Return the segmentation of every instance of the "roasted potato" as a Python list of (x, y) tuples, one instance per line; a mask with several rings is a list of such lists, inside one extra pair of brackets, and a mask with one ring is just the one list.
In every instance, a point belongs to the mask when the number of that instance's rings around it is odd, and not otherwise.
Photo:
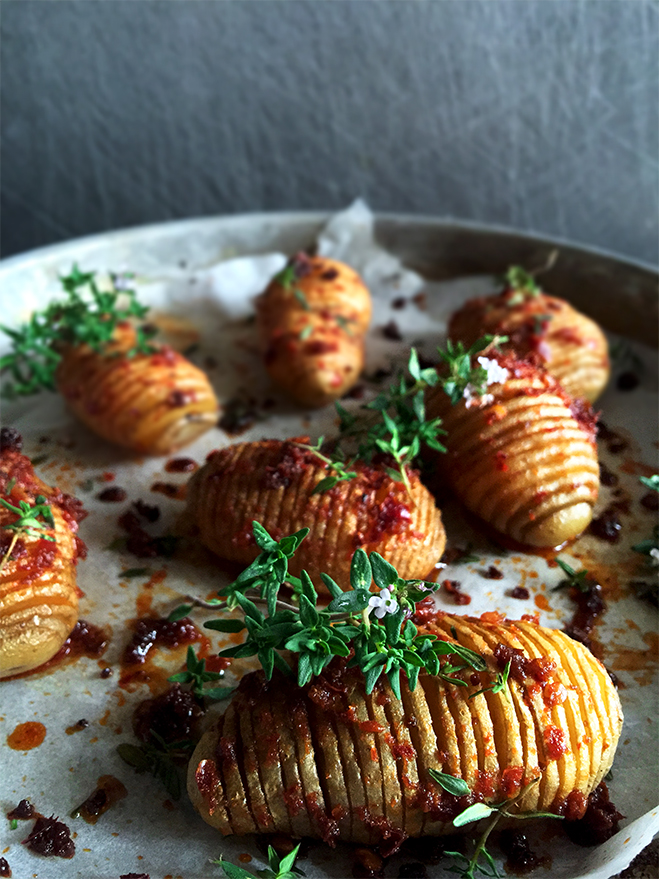
[[(269, 684), (261, 671), (246, 675), (225, 715), (201, 738), (188, 767), (188, 791), (194, 805), (205, 820), (224, 834), (283, 833), (382, 845), (392, 851), (404, 838), (453, 832), (452, 818), (474, 801), (497, 803), (516, 797), (525, 786), (530, 785), (515, 807), (519, 812), (550, 811), (574, 819), (583, 817), (588, 797), (611, 767), (622, 724), (620, 700), (606, 670), (587, 648), (561, 632), (523, 621), (502, 622), (441, 614), (426, 629), (444, 640), (457, 642), (483, 655), (492, 674), (511, 663), (511, 671), (503, 691), (479, 693), (486, 681), (471, 679), (465, 688), (422, 673), (414, 692), (404, 686), (399, 701), (383, 677), (370, 697), (365, 694), (362, 672), (336, 664), (303, 688), (277, 672)], [(464, 779), (472, 793), (459, 798), (444, 792), (428, 773), (431, 768)]]
[(76, 563), (86, 552), (84, 545), (77, 536), (78, 524), (85, 514), (79, 501), (42, 482), (35, 474), (29, 459), (21, 453), (21, 439), (17, 432), (3, 427), (0, 438), (0, 496), (12, 506), (18, 507), (21, 501), (33, 506), (40, 495), (46, 499), (53, 517), (54, 527), (33, 533), (22, 533), (10, 552), (13, 532), (5, 527), (17, 521), (17, 514), (0, 505), (0, 668), (0, 679), (39, 667), (56, 653), (70, 634), (78, 619), (78, 588), (76, 582)]
[(364, 356), (364, 335), (371, 319), (371, 303), (370, 294), (358, 274), (345, 264), (322, 257), (308, 257), (303, 252), (292, 259), (286, 269), (275, 277), (256, 303), (257, 321), (266, 368), (272, 380), (300, 404), (310, 407), (321, 407), (345, 394), (356, 382), (363, 368)]
[(479, 404), (469, 406), (464, 399), (453, 405), (440, 386), (430, 389), (427, 398), (428, 417), (441, 416), (447, 435), (443, 440), (448, 451), (438, 462), (453, 490), (466, 507), (498, 531), (522, 544), (540, 547), (555, 547), (580, 534), (590, 523), (599, 488), (599, 471), (595, 439), (595, 417), (588, 403), (571, 399), (553, 376), (509, 355), (488, 354), (510, 373), (504, 383), (489, 385)]
[(485, 334), (509, 336), (509, 341), (503, 345), (503, 350), (512, 351), (520, 358), (547, 369), (572, 397), (582, 397), (593, 403), (606, 386), (610, 373), (610, 366), (607, 341), (602, 331), (596, 323), (575, 309), (566, 301), (542, 292), (533, 295), (521, 290), (510, 288), (498, 295), (471, 299), (451, 317), (448, 330), (449, 338), (455, 342), (461, 341), (468, 347)]
[(113, 340), (101, 354), (85, 345), (65, 348), (56, 375), (57, 386), (73, 412), (92, 430), (105, 439), (143, 454), (165, 455), (188, 444), (216, 424), (219, 410), (217, 399), (205, 374), (180, 354), (167, 346), (160, 346), (154, 353), (125, 356), (136, 344), (135, 329), (127, 324), (120, 324)]
[(440, 515), (430, 494), (420, 482), (416, 473), (410, 474), (411, 494), (382, 468), (358, 463), (349, 468), (357, 472), (357, 478), (340, 482), (328, 490), (313, 494), (314, 489), (327, 475), (324, 462), (312, 451), (293, 441), (266, 440), (239, 444), (211, 453), (205, 465), (193, 475), (188, 487), (187, 519), (196, 525), (203, 545), (227, 560), (250, 563), (260, 553), (252, 534), (252, 522), (257, 519), (277, 539), (305, 527), (312, 529), (291, 561), (290, 570), (295, 575), (305, 568), (312, 577), (322, 571), (339, 581), (349, 575), (351, 558), (357, 548), (378, 552), (396, 567), (403, 579), (421, 578), (429, 574), (443, 553), (446, 539)]

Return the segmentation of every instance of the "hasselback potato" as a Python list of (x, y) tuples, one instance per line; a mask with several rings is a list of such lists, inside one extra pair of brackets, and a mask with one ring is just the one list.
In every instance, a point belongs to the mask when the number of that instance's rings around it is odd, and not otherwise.
[(302, 253), (292, 259), (285, 270), (277, 275), (256, 302), (257, 321), (265, 363), (272, 380), (298, 402), (305, 406), (320, 407), (342, 396), (355, 384), (363, 368), (364, 356), (364, 336), (372, 316), (370, 294), (358, 274), (344, 263), (321, 257), (309, 257)]
[(44, 484), (35, 474), (29, 459), (20, 453), (21, 441), (17, 431), (3, 427), (0, 440), (0, 497), (18, 509), (21, 501), (34, 507), (40, 495), (49, 506), (54, 525), (31, 533), (21, 532), (12, 549), (13, 532), (5, 527), (17, 521), (17, 515), (4, 506), (0, 506), (0, 557), (3, 561), (0, 570), (0, 678), (24, 672), (43, 664), (57, 652), (71, 632), (78, 619), (78, 592), (75, 569), (78, 558), (85, 556), (85, 546), (76, 535), (79, 522), (85, 514), (78, 500)]
[(85, 345), (65, 347), (56, 374), (56, 384), (72, 411), (92, 430), (105, 439), (144, 454), (161, 455), (167, 454), (189, 443), (216, 424), (218, 416), (218, 402), (206, 375), (180, 354), (167, 346), (157, 346), (155, 353), (126, 355), (136, 344), (135, 328), (124, 322), (118, 326), (113, 339), (100, 353)]
[(429, 390), (427, 398), (428, 417), (441, 416), (447, 435), (443, 440), (448, 450), (439, 462), (452, 488), (465, 506), (498, 531), (523, 544), (542, 547), (557, 546), (581, 533), (590, 523), (599, 488), (599, 472), (595, 439), (595, 417), (588, 403), (571, 399), (553, 376), (511, 356), (491, 352), (488, 356), (510, 373), (506, 382), (489, 385), (480, 401), (462, 399), (453, 406), (440, 385)]
[(453, 315), (449, 324), (448, 335), (454, 341), (461, 341), (468, 347), (485, 334), (509, 336), (509, 340), (502, 349), (512, 351), (519, 357), (547, 369), (562, 385), (571, 397), (583, 397), (593, 403), (603, 390), (609, 378), (610, 368), (607, 340), (599, 326), (564, 300), (539, 292), (533, 295), (515, 288), (508, 288), (498, 295), (472, 299)]
[[(610, 769), (623, 719), (618, 695), (604, 667), (583, 645), (559, 631), (543, 628), (533, 622), (480, 619), (441, 614), (426, 626), (428, 631), (481, 653), (491, 673), (512, 666), (503, 691), (476, 694), (486, 683), (487, 673), (471, 678), (464, 688), (422, 673), (413, 692), (403, 685), (401, 701), (396, 698), (383, 675), (370, 697), (366, 695), (361, 671), (334, 664), (303, 688), (277, 673), (269, 684), (261, 671), (246, 675), (225, 715), (202, 738), (188, 766), (188, 788), (193, 804), (207, 822), (225, 834), (282, 832), (345, 841), (379, 843), (392, 851), (406, 836), (436, 835), (452, 831), (452, 818), (473, 802), (498, 803), (515, 797), (536, 778), (516, 807), (521, 812), (549, 811), (575, 819), (583, 816), (588, 796)], [(429, 774), (430, 768), (465, 780), (472, 793), (459, 798), (444, 792)]]
[(397, 568), (402, 579), (422, 578), (429, 574), (443, 553), (445, 538), (440, 512), (415, 472), (410, 473), (410, 495), (402, 482), (396, 482), (384, 469), (359, 462), (349, 467), (357, 473), (357, 478), (340, 482), (330, 489), (313, 494), (314, 487), (327, 476), (324, 462), (312, 451), (293, 441), (267, 440), (234, 445), (212, 453), (205, 464), (191, 479), (188, 488), (188, 519), (196, 525), (203, 545), (227, 560), (249, 563), (260, 553), (252, 535), (252, 522), (257, 519), (276, 540), (307, 526), (312, 530), (290, 562), (290, 572), (297, 576), (303, 568), (313, 575), (323, 571), (338, 581), (348, 578), (352, 556), (358, 547), (379, 553)]

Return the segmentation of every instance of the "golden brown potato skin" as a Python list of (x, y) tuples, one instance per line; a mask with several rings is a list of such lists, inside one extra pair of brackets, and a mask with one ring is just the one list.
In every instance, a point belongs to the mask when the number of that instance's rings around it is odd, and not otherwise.
[(272, 380), (300, 404), (310, 407), (321, 407), (345, 394), (356, 382), (363, 368), (364, 356), (364, 335), (371, 319), (371, 303), (370, 294), (358, 274), (345, 264), (322, 257), (309, 257), (299, 253), (288, 265), (295, 276), (285, 287), (274, 279), (257, 301), (257, 321), (266, 368)]
[[(589, 650), (560, 631), (544, 629), (532, 622), (501, 621), (495, 612), (478, 619), (440, 614), (425, 629), (451, 642), (453, 626), (459, 643), (482, 654), (490, 670), (464, 688), (453, 686), (437, 677), (422, 675), (413, 693), (403, 685), (402, 700), (397, 700), (385, 679), (366, 697), (361, 672), (334, 665), (303, 689), (277, 673), (269, 684), (260, 671), (247, 675), (223, 718), (201, 740), (188, 766), (188, 792), (204, 820), (226, 834), (291, 832), (292, 822), (305, 833), (332, 843), (338, 839), (395, 849), (405, 837), (451, 833), (453, 817), (475, 801), (498, 803), (515, 797), (530, 782), (539, 779), (519, 802), (519, 811), (550, 811), (574, 819), (583, 817), (587, 798), (610, 769), (622, 725), (621, 701), (605, 669)], [(428, 773), (430, 768), (464, 779), (472, 793), (460, 799), (443, 792)], [(512, 657), (511, 672), (503, 692), (477, 694)]]
[(119, 325), (114, 339), (103, 353), (98, 353), (86, 346), (70, 348), (64, 352), (56, 374), (56, 384), (72, 411), (92, 430), (105, 439), (143, 454), (164, 455), (188, 444), (217, 423), (219, 407), (215, 394), (205, 374), (180, 354), (167, 346), (160, 346), (155, 353), (124, 356), (136, 343), (134, 329), (127, 324)]
[(468, 409), (463, 399), (454, 406), (440, 387), (432, 388), (427, 397), (428, 418), (441, 416), (447, 435), (443, 440), (448, 450), (439, 462), (453, 490), (466, 507), (498, 531), (521, 544), (540, 547), (555, 547), (579, 535), (590, 523), (599, 488), (599, 471), (595, 440), (595, 418), (588, 403), (571, 400), (553, 376), (511, 356), (489, 353), (488, 357), (496, 359), (510, 371), (510, 378), (502, 384), (490, 385), (487, 390), (495, 399), (485, 406), (473, 405)]
[(571, 397), (582, 397), (593, 403), (604, 389), (609, 379), (610, 365), (607, 340), (599, 326), (564, 300), (541, 292), (535, 296), (509, 288), (499, 295), (472, 299), (453, 315), (449, 324), (448, 336), (455, 342), (461, 341), (468, 347), (485, 334), (509, 336), (509, 341), (502, 347), (535, 364), (543, 367), (558, 380)]
[[(32, 504), (38, 494), (45, 496), (50, 504), (56, 529), (44, 532), (56, 536), (56, 542), (22, 534), (9, 559), (0, 570), (0, 679), (39, 667), (56, 653), (69, 635), (78, 620), (78, 588), (76, 582), (75, 566), (79, 557), (84, 557), (85, 546), (76, 536), (79, 521), (85, 514), (77, 500), (47, 485), (35, 476), (30, 460), (20, 453), (20, 446), (3, 444), (0, 454), (0, 495), (16, 507), (21, 500)], [(5, 556), (13, 533), (0, 527), (0, 558)], [(0, 526), (16, 521), (16, 515), (2, 506), (0, 510)], [(12, 478), (16, 482), (8, 491)], [(2, 437), (7, 437), (5, 428)]]
[(260, 552), (253, 539), (252, 522), (256, 519), (277, 539), (306, 527), (312, 529), (290, 562), (290, 571), (297, 576), (303, 568), (313, 577), (324, 571), (340, 583), (347, 582), (352, 555), (359, 546), (368, 552), (377, 551), (395, 566), (403, 579), (421, 578), (429, 574), (443, 553), (446, 539), (440, 515), (431, 496), (414, 473), (410, 473), (411, 499), (402, 482), (396, 482), (382, 469), (359, 463), (353, 468), (359, 476), (318, 494), (312, 494), (313, 489), (327, 474), (324, 463), (314, 454), (292, 441), (267, 440), (259, 442), (237, 444), (212, 453), (205, 464), (192, 478), (188, 486), (188, 517), (198, 528), (202, 543), (222, 558), (244, 563), (250, 563)]

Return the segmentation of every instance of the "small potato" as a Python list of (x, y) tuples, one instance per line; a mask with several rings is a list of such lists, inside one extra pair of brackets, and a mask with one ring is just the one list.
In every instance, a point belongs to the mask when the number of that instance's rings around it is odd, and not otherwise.
[(330, 489), (314, 494), (313, 489), (327, 474), (322, 460), (293, 441), (266, 440), (239, 444), (211, 453), (206, 463), (191, 479), (188, 488), (188, 517), (197, 526), (203, 545), (227, 560), (249, 563), (259, 554), (252, 532), (252, 521), (257, 520), (277, 539), (308, 526), (311, 530), (290, 563), (291, 574), (298, 575), (303, 568), (315, 579), (316, 588), (324, 589), (318, 573), (326, 572), (340, 584), (348, 582), (352, 555), (359, 546), (368, 552), (376, 551), (394, 565), (404, 579), (422, 578), (428, 575), (444, 551), (445, 536), (440, 513), (416, 473), (410, 473), (411, 495), (383, 469), (358, 463), (350, 467), (358, 473), (357, 478), (340, 482)]
[[(261, 670), (245, 675), (226, 714), (201, 738), (188, 767), (188, 792), (195, 808), (205, 821), (225, 835), (253, 832), (289, 833), (293, 821), (307, 824), (305, 835), (321, 838), (333, 845), (337, 840), (381, 845), (393, 852), (406, 837), (433, 836), (456, 832), (451, 820), (476, 800), (499, 805), (527, 791), (514, 807), (519, 814), (546, 810), (573, 820), (583, 817), (588, 797), (611, 768), (623, 721), (619, 697), (604, 667), (585, 646), (562, 633), (527, 621), (496, 622), (492, 613), (481, 619), (441, 613), (424, 627), (428, 633), (479, 653), (489, 670), (464, 679), (467, 686), (456, 686), (438, 676), (422, 673), (413, 692), (403, 680), (399, 700), (383, 676), (370, 696), (366, 696), (362, 671), (335, 662), (303, 688), (277, 671), (269, 683)], [(462, 797), (446, 793), (430, 774), (432, 770), (462, 779), (471, 791)], [(483, 691), (511, 660), (511, 672), (500, 689)]]
[(464, 399), (453, 405), (439, 385), (427, 394), (428, 418), (441, 417), (447, 434), (443, 441), (447, 448), (439, 463), (456, 494), (466, 507), (495, 529), (522, 544), (540, 547), (555, 547), (579, 535), (590, 523), (599, 489), (599, 470), (595, 440), (595, 417), (588, 403), (572, 400), (553, 376), (511, 356), (488, 353), (509, 371), (509, 378), (502, 383), (490, 385), (480, 404), (468, 406)]
[(256, 301), (257, 321), (266, 368), (273, 381), (304, 407), (321, 407), (341, 397), (356, 383), (364, 364), (364, 336), (371, 318), (371, 303), (370, 294), (358, 274), (345, 264), (322, 257), (309, 257), (302, 253), (293, 258), (284, 271), (275, 276), (266, 290)]
[(540, 292), (534, 295), (520, 290), (508, 289), (498, 295), (473, 299), (467, 303), (452, 316), (449, 326), (449, 336), (454, 342), (461, 341), (468, 347), (485, 334), (509, 336), (509, 341), (502, 346), (503, 350), (514, 352), (518, 357), (543, 367), (558, 380), (571, 397), (582, 397), (593, 403), (606, 386), (610, 373), (610, 367), (607, 341), (599, 326), (562, 299)]
[(0, 510), (0, 661), (0, 678), (23, 673), (41, 665), (53, 657), (70, 634), (78, 619), (78, 594), (75, 567), (78, 559), (86, 554), (84, 544), (76, 536), (78, 521), (86, 515), (78, 501), (45, 484), (35, 475), (29, 459), (20, 453), (21, 443), (20, 436), (10, 428), (2, 428), (0, 440), (0, 497), (17, 508), (22, 500), (33, 506), (40, 495), (48, 501), (55, 527), (32, 533), (22, 533), (9, 554), (13, 532), (3, 527), (16, 521), (17, 515), (3, 506)]
[(180, 354), (167, 346), (161, 346), (152, 354), (136, 354), (130, 357), (124, 355), (137, 344), (135, 331), (129, 324), (120, 324), (113, 340), (101, 354), (85, 345), (66, 349), (56, 372), (56, 384), (73, 412), (93, 431), (109, 441), (147, 455), (166, 455), (190, 443), (217, 423), (219, 408), (216, 397), (206, 375)]

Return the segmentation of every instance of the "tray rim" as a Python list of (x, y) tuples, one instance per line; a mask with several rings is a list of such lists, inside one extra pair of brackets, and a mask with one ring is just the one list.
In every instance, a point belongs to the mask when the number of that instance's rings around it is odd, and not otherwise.
[[(69, 239), (19, 253), (0, 260), (0, 275), (39, 261), (52, 259), (72, 247), (87, 248), (117, 239), (127, 240), (138, 239), (144, 235), (166, 232), (185, 232), (187, 227), (202, 226), (237, 227), (254, 223), (270, 222), (284, 226), (308, 224), (310, 231), (326, 222), (337, 212), (329, 210), (325, 211), (260, 211), (192, 217), (123, 227)], [(529, 232), (498, 224), (482, 224), (475, 221), (461, 220), (433, 215), (373, 211), (377, 227), (400, 225), (447, 231), (478, 233), (483, 235), (506, 236), (531, 244), (577, 251), (586, 256), (609, 259), (623, 266), (649, 273), (659, 279), (659, 266), (599, 247), (557, 237), (543, 235), (534, 231)]]

